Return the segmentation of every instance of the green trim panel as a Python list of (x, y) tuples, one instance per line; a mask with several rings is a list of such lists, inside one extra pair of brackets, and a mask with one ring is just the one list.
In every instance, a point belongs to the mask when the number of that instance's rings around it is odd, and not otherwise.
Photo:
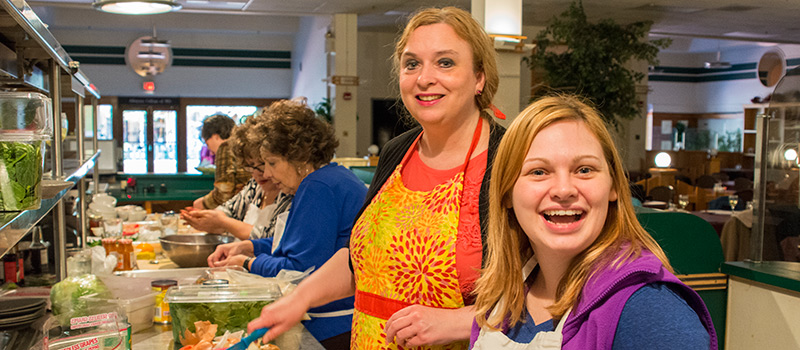
[(800, 65), (800, 58), (794, 58), (792, 59), (787, 59), (786, 61), (787, 67), (790, 66)]
[(70, 55), (77, 54), (95, 54), (118, 55), (124, 55), (126, 48), (124, 47), (115, 47), (95, 46), (73, 45), (64, 45), (63, 47)]
[(727, 262), (722, 265), (721, 272), (730, 275), (794, 291), (800, 293), (800, 262), (768, 261), (758, 263), (757, 262)]
[(744, 73), (725, 74), (701, 76), (683, 76), (661, 75), (650, 75), (648, 79), (651, 81), (678, 82), (685, 82), (696, 83), (720, 81), (740, 80), (757, 78), (756, 72), (746, 72)]
[(254, 61), (232, 60), (220, 60), (198, 59), (173, 59), (173, 66), (207, 67), (224, 67), (247, 68), (281, 68), (286, 69), (291, 68), (291, 62), (273, 61)]
[(70, 55), (74, 60), (79, 62), (82, 64), (88, 64), (111, 65), (125, 65), (126, 63), (124, 57), (112, 57), (94, 56), (90, 56)]
[[(259, 50), (209, 49), (173, 48), (173, 66), (200, 67), (262, 68), (291, 69), (291, 51)], [(69, 45), (63, 48), (77, 61), (83, 64), (114, 65), (125, 65), (125, 47), (101, 46)]]
[(177, 48), (173, 48), (173, 56), (189, 56), (212, 57), (229, 57), (252, 58), (291, 59), (291, 51), (257, 50), (232, 50), (210, 49), (197, 49)]
[(656, 66), (655, 70), (665, 73), (670, 74), (698, 74), (698, 75), (737, 71), (752, 70), (757, 68), (756, 63), (745, 63), (741, 64), (733, 64), (730, 68), (718, 69), (711, 69), (691, 67), (680, 67), (660, 66)]

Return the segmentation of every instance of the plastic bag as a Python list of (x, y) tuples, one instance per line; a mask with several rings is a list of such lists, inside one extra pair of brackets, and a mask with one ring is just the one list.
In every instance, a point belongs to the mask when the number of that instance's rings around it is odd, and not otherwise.
[[(79, 276), (71, 276), (54, 285), (51, 289), (50, 297), (53, 314), (57, 316), (62, 315), (81, 316), (88, 315), (89, 306), (86, 300), (81, 299), (82, 296), (93, 295), (99, 297), (107, 298), (111, 296), (111, 292), (107, 287), (96, 275), (87, 274)], [(64, 318), (60, 317), (59, 321), (63, 323)]]
[(305, 278), (312, 273), (315, 267), (312, 267), (303, 272), (291, 270), (282, 270), (274, 277), (264, 277), (244, 271), (232, 270), (227, 271), (230, 277), (231, 283), (247, 285), (254, 284), (277, 283), (282, 294), (283, 295), (287, 295), (292, 292), (297, 285)]
[(116, 255), (113, 254), (107, 255), (105, 249), (101, 246), (96, 246), (91, 248), (91, 273), (95, 275), (110, 275), (118, 263)]

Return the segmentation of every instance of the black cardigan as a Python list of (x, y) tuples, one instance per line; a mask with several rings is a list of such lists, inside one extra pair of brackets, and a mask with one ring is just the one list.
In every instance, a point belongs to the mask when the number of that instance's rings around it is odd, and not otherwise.
[[(358, 220), (365, 209), (391, 175), (395, 168), (402, 160), (404, 156), (422, 130), (419, 125), (413, 129), (406, 132), (394, 138), (387, 142), (380, 154), (379, 162), (368, 190), (364, 204), (356, 217), (356, 221)], [(481, 226), (482, 248), (484, 259), (481, 261), (485, 261), (486, 248), (487, 220), (489, 200), (488, 196), (489, 186), (493, 161), (500, 141), (505, 132), (504, 127), (490, 120), (490, 136), (487, 157), (487, 164), (486, 171), (481, 186), (479, 197), (479, 219)], [(351, 269), (353, 269), (351, 260)]]

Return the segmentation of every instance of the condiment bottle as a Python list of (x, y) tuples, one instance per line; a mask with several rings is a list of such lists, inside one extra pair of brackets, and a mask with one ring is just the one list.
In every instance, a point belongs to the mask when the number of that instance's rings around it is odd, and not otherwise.
[(177, 281), (173, 280), (157, 280), (151, 282), (151, 286), (152, 290), (158, 293), (155, 297), (156, 298), (155, 307), (154, 322), (164, 324), (172, 322), (169, 309), (169, 305), (165, 300), (165, 295), (170, 286), (177, 286)]
[(20, 285), (24, 285), (24, 273), (23, 262), (21, 258), (22, 255), (18, 253), (17, 249), (15, 247), (13, 250), (6, 254), (3, 258), (4, 281), (7, 283), (11, 282)]
[(29, 247), (32, 270), (36, 274), (49, 273), (48, 249), (51, 244), (42, 240), (42, 233), (40, 225), (33, 228), (31, 245)]
[(136, 260), (132, 240), (130, 239), (121, 239), (118, 241), (121, 248), (119, 252), (122, 257), (123, 264), (122, 271), (133, 270)]

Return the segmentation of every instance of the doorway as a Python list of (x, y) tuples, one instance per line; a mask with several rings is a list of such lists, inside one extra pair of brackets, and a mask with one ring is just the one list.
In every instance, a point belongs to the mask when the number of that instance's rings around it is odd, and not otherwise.
[(178, 110), (177, 106), (139, 106), (121, 105), (122, 129), (123, 159), (122, 169), (124, 173), (146, 173), (170, 174), (178, 172)]

